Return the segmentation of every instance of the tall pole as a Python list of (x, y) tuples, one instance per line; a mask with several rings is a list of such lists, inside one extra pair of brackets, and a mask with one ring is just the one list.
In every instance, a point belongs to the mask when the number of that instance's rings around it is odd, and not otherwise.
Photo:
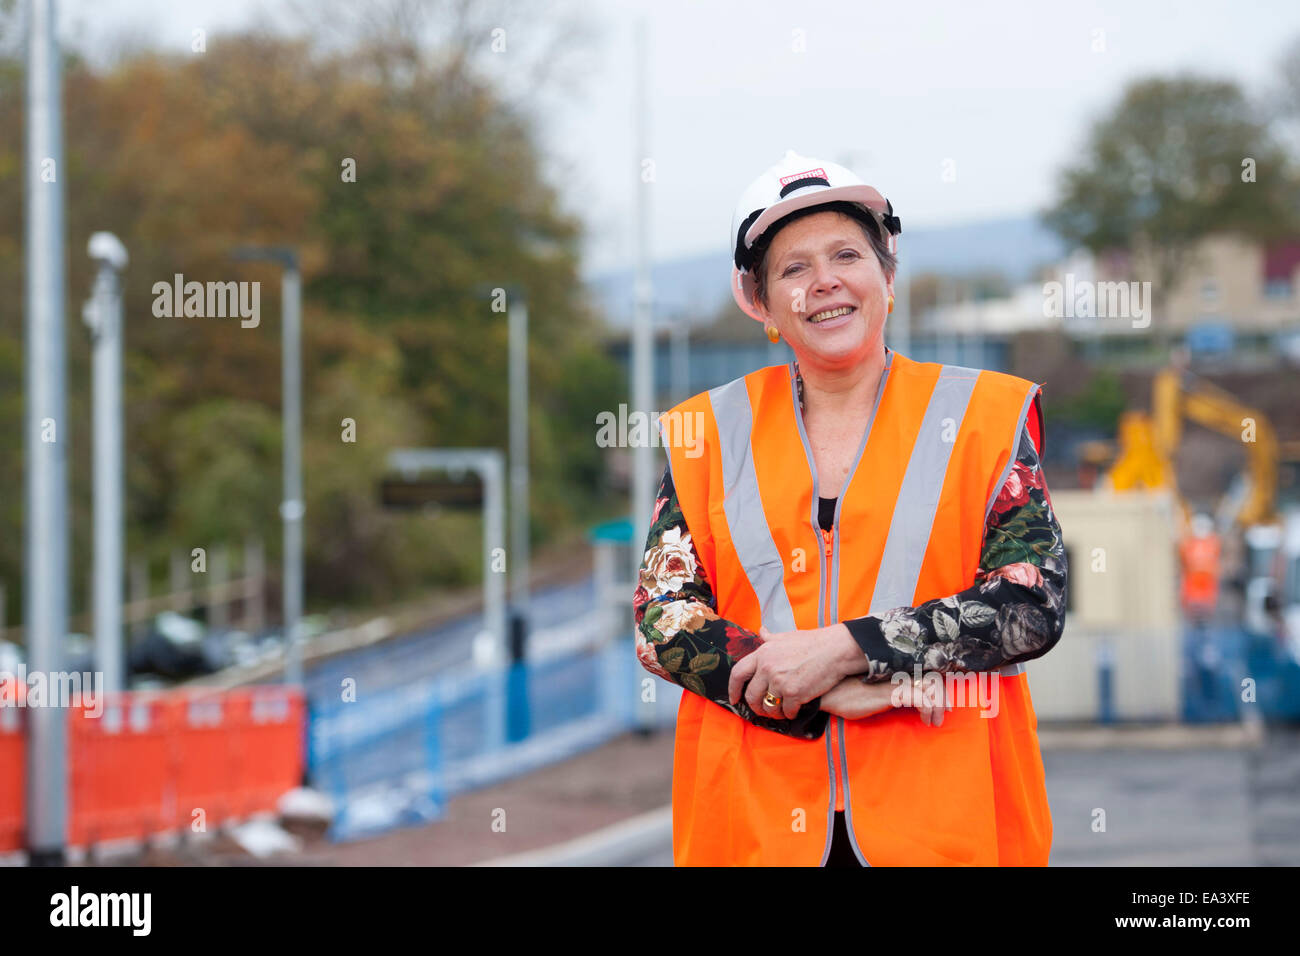
[(304, 510), (301, 468), (301, 376), (300, 331), (301, 285), (296, 254), (286, 253), (282, 283), (282, 294), (283, 474), (283, 498), (281, 506), (284, 538), (284, 560), (283, 611), (286, 645), (286, 682), (300, 686), (303, 682), (301, 635), (301, 620), (303, 605), (303, 520)]
[(523, 660), (528, 626), (529, 596), (529, 473), (528, 450), (528, 316), (526, 300), (520, 290), (512, 290), (508, 312), (509, 331), (509, 406), (511, 543), (508, 565), (512, 585), (511, 650), (510, 660)]
[[(64, 264), (63, 154), (61, 132), (61, 59), (56, 34), (55, 0), (31, 0), (28, 5), (25, 185), (25, 362), (26, 366), (24, 600), (25, 632), (30, 670), (51, 678), (63, 668), (63, 642), (68, 625), (67, 421), (65, 413)], [(62, 708), (40, 707), (28, 712), (27, 779), (27, 846), (32, 865), (61, 865), (66, 837), (66, 716)]]
[[(632, 412), (650, 417), (654, 410), (652, 289), (649, 262), (649, 185), (643, 178), (643, 161), (649, 157), (646, 84), (647, 58), (646, 22), (641, 18), (636, 26), (636, 100), (634, 114), (637, 119), (636, 142), (636, 255), (635, 302), (632, 335)], [(634, 448), (631, 504), (633, 568), (640, 565), (654, 502), (653, 448), (649, 440)], [(656, 429), (659, 423), (651, 421), (648, 428)]]
[(237, 248), (232, 254), (235, 260), (273, 262), (282, 266), (282, 462), (283, 486), (280, 513), (283, 524), (284, 565), (282, 591), (282, 611), (285, 646), (285, 679), (288, 684), (301, 685), (303, 681), (301, 618), (303, 607), (303, 520), (305, 509), (302, 486), (301, 460), (301, 285), (298, 259), (295, 249), (286, 247), (250, 247)]
[(128, 263), (127, 253), (121, 242), (109, 232), (96, 232), (89, 241), (88, 253), (99, 265), (91, 297), (83, 314), (92, 335), (93, 394), (94, 546), (93, 596), (95, 659), (106, 692), (115, 693), (124, 689), (123, 608), (124, 566), (122, 352), (122, 306), (119, 273)]
[(690, 397), (690, 380), (689, 376), (690, 356), (690, 328), (686, 315), (679, 315), (671, 326), (671, 366), (670, 370), (671, 380), (671, 394), (673, 403), (679, 403)]
[(263, 605), (264, 577), (264, 555), (261, 537), (247, 539), (245, 546), (243, 572), (245, 585), (243, 597), (244, 609), (242, 628), (251, 635), (259, 635), (264, 626)]
[(505, 542), (504, 468), (499, 451), (482, 454), (481, 472), (484, 484), (484, 575), (485, 617), (490, 631), (497, 640), (493, 663), (500, 664), (508, 661), (506, 626), (506, 592), (504, 576), (493, 571), (493, 555)]

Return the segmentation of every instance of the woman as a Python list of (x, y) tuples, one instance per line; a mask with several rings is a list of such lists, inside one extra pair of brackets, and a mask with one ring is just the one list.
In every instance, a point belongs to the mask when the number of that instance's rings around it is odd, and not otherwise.
[[(739, 306), (795, 352), (790, 365), (765, 368), (688, 400), (660, 419), (670, 459), (658, 495), (635, 599), (639, 659), (646, 669), (685, 688), (678, 716), (674, 768), (674, 854), (677, 865), (1046, 865), (1052, 836), (1034, 713), (1021, 663), (1046, 653), (1062, 634), (1067, 576), (1065, 553), (1039, 465), (1043, 434), (1039, 384), (1000, 373), (912, 361), (884, 346), (884, 324), (893, 306), (894, 238), (902, 228), (888, 201), (845, 168), (789, 153), (748, 188), (736, 208), (733, 289)], [(689, 414), (702, 441), (683, 442), (679, 424)]]

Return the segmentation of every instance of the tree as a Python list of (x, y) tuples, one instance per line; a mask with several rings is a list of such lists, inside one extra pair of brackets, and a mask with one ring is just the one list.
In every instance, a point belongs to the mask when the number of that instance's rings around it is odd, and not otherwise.
[[(90, 347), (78, 314), (93, 277), (84, 249), (90, 232), (111, 228), (131, 251), (124, 279), (124, 366), (128, 543), (132, 553), (160, 558), (175, 548), (239, 544), (245, 533), (261, 530), (270, 568), (278, 567), (280, 474), (280, 282), (276, 268), (231, 262), (231, 249), (242, 244), (292, 244), (300, 251), (303, 280), (303, 431), (307, 601), (384, 601), (480, 573), (477, 514), (421, 523), (383, 512), (376, 496), (388, 449), (399, 446), (505, 446), (507, 313), (495, 310), (483, 287), (522, 285), (529, 294), (533, 504), (538, 536), (601, 514), (601, 456), (595, 444), (595, 416), (626, 394), (617, 367), (598, 352), (595, 316), (577, 297), (580, 226), (543, 175), (543, 158), (528, 120), (498, 98), (492, 81), (441, 55), (407, 58), (401, 70), (368, 69), (384, 58), (403, 63), (399, 40), (377, 36), (364, 49), (323, 48), (316, 40), (249, 34), (209, 38), (204, 56), (135, 53), (101, 67), (68, 55), (64, 66), (68, 257), (68, 429), (73, 565), (84, 577), (90, 551)], [(13, 438), (0, 463), (0, 487), (20, 489), (23, 475), (21, 295), (0, 296), (0, 429)], [(176, 272), (187, 281), (260, 282), (260, 323), (246, 327), (235, 317), (167, 315), (154, 310), (154, 283), (170, 284)], [(13, 0), (0, 0), (0, 130), (22, 130), (22, 71), (4, 51)], [(0, 288), (22, 288), (21, 202), (0, 203)], [(22, 495), (0, 502), (0, 580), (13, 584), (21, 571)], [(0, 193), (22, 194), (21, 137), (0, 137)], [(343, 436), (346, 419), (355, 421), (355, 439)], [(20, 617), (19, 600), (9, 601), (10, 621)], [(75, 584), (74, 605), (87, 592)]]
[(1234, 232), (1259, 240), (1277, 239), (1297, 229), (1297, 177), (1259, 109), (1251, 105), (1233, 82), (1187, 76), (1147, 79), (1130, 84), (1112, 112), (1093, 125), (1081, 160), (1061, 172), (1058, 199), (1043, 219), (1067, 241), (1096, 253), (1122, 250), (1147, 258), (1152, 264), (1153, 292), (1157, 297), (1171, 289), (1188, 265), (1195, 243), (1215, 232)]

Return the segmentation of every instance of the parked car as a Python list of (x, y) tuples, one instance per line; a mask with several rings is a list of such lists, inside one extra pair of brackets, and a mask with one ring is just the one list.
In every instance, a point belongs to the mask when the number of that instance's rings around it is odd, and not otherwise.
[(156, 616), (146, 637), (132, 646), (128, 661), (130, 675), (151, 674), (175, 680), (181, 680), (215, 671), (203, 650), (204, 627), (201, 623), (168, 610)]

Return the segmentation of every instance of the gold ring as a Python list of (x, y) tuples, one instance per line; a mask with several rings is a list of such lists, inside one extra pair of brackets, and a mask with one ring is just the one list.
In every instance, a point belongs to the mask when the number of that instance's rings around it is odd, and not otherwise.
[(771, 692), (767, 692), (763, 700), (766, 706), (771, 707), (775, 707), (780, 705), (782, 698), (774, 695)]

